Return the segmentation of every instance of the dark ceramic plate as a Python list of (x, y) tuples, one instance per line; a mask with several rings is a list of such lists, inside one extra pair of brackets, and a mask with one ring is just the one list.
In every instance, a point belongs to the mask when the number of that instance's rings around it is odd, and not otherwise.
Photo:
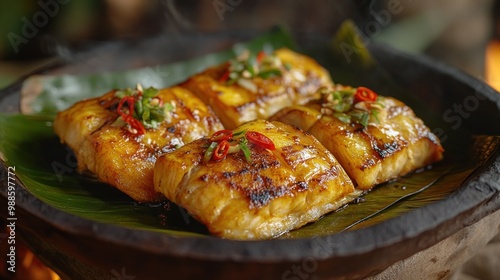
[[(233, 241), (210, 237), (181, 237), (150, 231), (139, 230), (88, 220), (55, 208), (39, 200), (19, 182), (16, 191), (16, 232), (38, 256), (63, 277), (71, 279), (153, 279), (169, 277), (176, 279), (256, 279), (260, 278), (279, 279), (344, 278), (359, 278), (375, 274), (389, 267), (398, 261), (407, 258), (432, 246), (465, 228), (489, 216), (500, 208), (500, 139), (494, 136), (500, 135), (500, 95), (480, 81), (452, 68), (438, 64), (424, 57), (407, 55), (383, 46), (371, 44), (370, 51), (379, 64), (372, 76), (338, 75), (337, 81), (356, 84), (360, 82), (377, 90), (393, 93), (384, 81), (391, 79), (405, 94), (398, 97), (416, 106), (416, 113), (432, 123), (431, 116), (444, 118), (437, 123), (446, 124), (434, 130), (442, 137), (468, 137), (479, 134), (473, 145), (479, 156), (487, 155), (473, 173), (467, 176), (458, 189), (442, 199), (391, 219), (359, 229), (314, 237), (260, 241)], [(182, 42), (173, 43), (156, 39), (148, 39), (139, 43), (118, 43), (80, 53), (77, 61), (57, 63), (39, 71), (47, 73), (81, 73), (99, 70), (125, 69), (133, 65), (122, 62), (124, 57), (135, 66), (154, 65), (226, 48), (234, 42), (249, 38), (251, 34), (211, 34), (184, 37)], [(17, 111), (19, 106), (20, 82), (2, 91), (0, 102), (1, 111)], [(324, 39), (301, 38), (299, 45), (322, 63), (327, 60), (317, 48), (326, 44)], [(0, 179), (2, 186), (8, 186), (9, 177), (6, 164), (2, 161)], [(187, 52), (184, 44), (195, 46), (203, 43), (205, 48)], [(7, 188), (1, 188), (2, 205), (7, 205)], [(96, 64), (87, 63), (91, 58)], [(460, 113), (457, 106), (465, 109)], [(177, 56), (166, 55), (176, 52)], [(455, 125), (459, 121), (459, 130)]]

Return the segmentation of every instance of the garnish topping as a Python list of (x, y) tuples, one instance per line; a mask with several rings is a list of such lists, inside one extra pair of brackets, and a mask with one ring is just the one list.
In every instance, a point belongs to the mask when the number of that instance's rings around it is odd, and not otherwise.
[(265, 53), (264, 51), (261, 51), (255, 55), (246, 50), (235, 59), (229, 61), (228, 66), (226, 70), (219, 79), (221, 82), (225, 82), (227, 85), (231, 85), (235, 83), (247, 89), (252, 92), (257, 92), (257, 86), (250, 80), (253, 78), (259, 77), (263, 79), (267, 79), (273, 77), (282, 75), (282, 68), (286, 69), (286, 65), (283, 65), (281, 59), (274, 55)]
[(364, 87), (353, 88), (348, 86), (338, 86), (333, 89), (322, 89), (321, 92), (323, 100), (321, 111), (321, 113), (333, 116), (345, 123), (356, 122), (366, 127), (371, 117), (375, 118), (375, 121), (379, 122), (378, 115), (384, 107), (379, 96), (371, 89)]
[(251, 162), (251, 152), (248, 146), (249, 143), (268, 150), (276, 150), (275, 146), (271, 139), (261, 133), (254, 131), (242, 131), (234, 133), (230, 130), (220, 130), (213, 134), (210, 139), (211, 142), (204, 154), (203, 161), (207, 162), (212, 159), (216, 161), (224, 159), (228, 154), (235, 153), (242, 151), (243, 154), (248, 162)]
[(233, 137), (233, 132), (230, 130), (219, 130), (211, 136), (210, 140), (213, 142), (219, 142), (223, 140), (228, 140)]
[(228, 153), (230, 146), (229, 142), (227, 140), (223, 140), (219, 142), (215, 149), (213, 153), (212, 158), (217, 161), (222, 159), (225, 158)]
[(374, 102), (376, 101), (378, 96), (375, 92), (368, 88), (364, 87), (358, 87), (356, 90), (356, 91), (354, 96), (356, 104), (358, 102), (365, 102), (363, 101), (370, 102)]
[(144, 90), (140, 84), (138, 84), (136, 89), (128, 88), (124, 90), (115, 91), (115, 97), (119, 98), (120, 100), (117, 107), (117, 112), (120, 116), (119, 119), (123, 120), (127, 125), (129, 132), (139, 135), (143, 135), (148, 127), (154, 129), (169, 116), (167, 113), (173, 109), (173, 105), (169, 103), (164, 103), (160, 97), (156, 96), (159, 92), (156, 88), (150, 87)]
[(275, 146), (271, 139), (270, 139), (266, 136), (258, 132), (254, 131), (250, 131), (246, 133), (246, 137), (248, 140), (250, 142), (266, 149), (273, 150), (275, 150)]

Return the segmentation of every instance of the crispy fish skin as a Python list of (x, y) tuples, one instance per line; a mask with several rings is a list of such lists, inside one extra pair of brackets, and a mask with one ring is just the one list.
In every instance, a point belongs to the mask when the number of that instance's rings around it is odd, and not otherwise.
[(412, 109), (400, 101), (389, 97), (383, 97), (382, 102), (384, 109), (378, 116), (379, 122), (371, 120), (366, 128), (359, 124), (351, 124), (345, 123), (330, 115), (325, 115), (320, 112), (320, 101), (314, 101), (303, 107), (296, 106), (284, 109), (269, 119), (276, 121), (281, 121), (304, 129), (317, 138), (338, 160), (355, 184), (358, 189), (367, 190), (378, 184), (403, 176), (413, 171), (429, 165), (442, 159), (444, 150), (438, 139), (423, 122), (415, 114)]
[(281, 110), (271, 117), (270, 116), (269, 120), (274, 121), (279, 121), (284, 123), (290, 125), (300, 128), (304, 131), (308, 131), (322, 116), (320, 110), (320, 106), (315, 106), (315, 104), (311, 103), (312, 104), (291, 106), (285, 108)]
[(83, 152), (79, 149), (81, 146), (83, 141), (92, 133), (97, 130), (105, 124), (109, 122), (113, 122), (119, 116), (102, 107), (112, 99), (116, 91), (113, 90), (100, 97), (89, 99), (75, 103), (72, 107), (64, 111), (58, 113), (54, 121), (54, 128), (55, 132), (59, 137), (63, 143), (69, 146), (78, 158), (80, 153)]
[(158, 95), (165, 103), (169, 102), (175, 107), (170, 113), (169, 120), (162, 122), (157, 129), (146, 129), (146, 133), (140, 137), (131, 133), (122, 126), (116, 125), (115, 121), (119, 116), (115, 109), (107, 109), (105, 104), (113, 98), (113, 93), (109, 93), (104, 96), (79, 102), (67, 110), (59, 113), (54, 122), (55, 133), (60, 137), (62, 143), (66, 144), (74, 151), (78, 161), (78, 171), (94, 173), (98, 179), (117, 188), (139, 202), (151, 202), (164, 200), (164, 196), (154, 191), (153, 182), (153, 170), (156, 159), (159, 155), (169, 152), (185, 144), (213, 133), (223, 128), (220, 122), (210, 109), (188, 91), (180, 86), (161, 90)]
[(261, 119), (244, 124), (234, 131), (257, 131), (269, 137), (274, 143), (276, 150), (267, 150), (249, 143), (252, 154), (250, 164), (241, 152), (231, 154), (219, 161), (211, 160), (205, 163), (202, 159), (210, 139), (204, 138), (193, 142), (173, 152), (159, 157), (155, 168), (154, 179), (156, 191), (163, 193), (169, 200), (185, 208), (194, 217), (207, 226), (211, 234), (230, 239), (261, 239), (270, 238), (318, 219), (323, 215), (346, 203), (346, 196), (355, 191), (352, 182), (333, 156), (313, 137), (296, 128), (277, 122), (268, 122)]
[(212, 107), (227, 129), (233, 129), (246, 122), (258, 119), (266, 119), (281, 109), (292, 105), (303, 104), (318, 97), (317, 90), (322, 87), (332, 83), (329, 73), (312, 58), (293, 52), (287, 48), (275, 50), (274, 55), (281, 59), (282, 63), (290, 66), (290, 70), (283, 70), (281, 76), (265, 79), (257, 77), (250, 80), (256, 87), (258, 92), (253, 92), (237, 84), (229, 85), (219, 80), (227, 68), (227, 63), (206, 70), (199, 74), (193, 76), (180, 85), (189, 89), (207, 104)]

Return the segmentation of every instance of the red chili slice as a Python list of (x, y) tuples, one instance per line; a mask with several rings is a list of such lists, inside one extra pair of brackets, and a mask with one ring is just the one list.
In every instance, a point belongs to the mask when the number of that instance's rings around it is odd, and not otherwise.
[[(133, 117), (135, 99), (131, 96), (125, 96), (127, 97), (123, 97), (118, 104), (117, 108), (117, 112), (125, 119), (127, 117)], [(122, 108), (126, 102), (128, 106), (128, 113), (124, 113), (122, 109)]]
[(122, 108), (124, 104), (127, 100), (125, 97), (121, 99), (118, 104), (117, 108), (117, 112), (120, 116), (124, 117), (128, 116), (127, 114), (123, 113)]
[(261, 63), (264, 58), (266, 54), (265, 52), (261, 50), (257, 55), (256, 57), (256, 61), (259, 63)]
[(145, 128), (142, 123), (138, 120), (132, 117), (127, 117), (127, 119), (123, 119), (131, 126), (131, 128), (136, 130), (138, 132), (135, 134), (141, 135), (145, 134), (146, 131)]
[(225, 81), (229, 80), (230, 72), (231, 74), (230, 69), (231, 63), (228, 61), (223, 64), (225, 65), (220, 67), (223, 67), (224, 71), (219, 78), (219, 81), (222, 82), (227, 82)]
[(229, 79), (230, 71), (228, 70), (226, 70), (219, 79), (220, 82), (225, 82)]
[(210, 139), (213, 142), (219, 142), (224, 140), (228, 140), (232, 138), (233, 136), (233, 132), (230, 130), (219, 130), (212, 135)]
[(368, 88), (364, 87), (358, 87), (356, 90), (355, 97), (354, 95), (355, 101), (356, 102), (360, 102), (365, 101), (372, 102), (376, 101), (376, 100), (378, 96), (375, 92)]
[(274, 144), (271, 139), (264, 135), (258, 132), (254, 131), (247, 131), (246, 136), (247, 140), (252, 143), (263, 148), (271, 150), (275, 150), (276, 149)]
[(224, 158), (225, 158), (228, 153), (230, 146), (229, 142), (225, 140), (222, 140), (217, 146), (214, 151), (212, 157), (215, 160), (220, 160)]
[[(143, 135), (145, 132), (145, 128), (141, 122), (133, 117), (134, 111), (135, 98), (131, 96), (126, 96), (121, 99), (117, 107), (117, 111), (119, 115), (123, 118), (124, 121), (130, 125), (132, 129), (136, 130), (138, 135)], [(123, 110), (123, 106), (124, 106), (126, 102), (128, 107), (128, 111), (126, 114)]]

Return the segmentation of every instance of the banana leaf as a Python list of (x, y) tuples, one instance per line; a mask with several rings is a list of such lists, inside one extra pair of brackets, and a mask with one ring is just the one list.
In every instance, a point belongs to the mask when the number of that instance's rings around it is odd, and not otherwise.
[[(103, 223), (109, 223), (136, 229), (157, 231), (179, 236), (208, 236), (207, 229), (187, 214), (185, 210), (169, 202), (159, 203), (154, 205), (137, 203), (122, 193), (85, 175), (79, 174), (76, 169), (76, 160), (71, 150), (61, 144), (53, 132), (52, 117), (42, 116), (10, 115), (0, 114), (0, 135), (3, 140), (0, 145), (0, 151), (8, 166), (14, 166), (18, 177), (25, 187), (35, 196), (49, 205), (72, 214)], [(490, 154), (500, 146), (500, 137), (484, 137), (462, 140), (453, 145), (470, 147), (466, 153), (448, 154), (446, 160), (430, 168), (392, 182), (380, 185), (347, 206), (325, 216), (321, 220), (281, 236), (281, 238), (304, 238), (336, 233), (346, 230), (365, 227), (391, 218), (442, 199), (460, 187), (468, 176), (488, 160)], [(484, 145), (489, 145), (490, 149), (484, 149)]]
[[(150, 67), (120, 72), (69, 76), (36, 76), (27, 80), (24, 87), (31, 88), (35, 82), (39, 91), (31, 97), (28, 105), (33, 115), (10, 115), (0, 114), (0, 155), (8, 166), (15, 166), (16, 174), (25, 187), (37, 198), (60, 210), (98, 222), (114, 224), (135, 229), (155, 231), (178, 236), (208, 236), (207, 228), (195, 220), (183, 209), (168, 201), (154, 205), (137, 203), (117, 190), (76, 171), (76, 160), (72, 151), (61, 144), (53, 131), (52, 122), (56, 112), (66, 108), (78, 100), (102, 94), (112, 88), (132, 87), (139, 82), (146, 86), (166, 87), (181, 81), (208, 66), (223, 62), (245, 48), (256, 50), (263, 48), (294, 47), (291, 38), (281, 30), (275, 30), (253, 41), (237, 45), (232, 49), (183, 62), (161, 66), (155, 74)], [(306, 238), (366, 227), (396, 217), (414, 209), (441, 200), (459, 188), (475, 170), (481, 166), (500, 145), (499, 137), (474, 137), (462, 130), (453, 130), (448, 133), (450, 140), (445, 144), (446, 154), (445, 160), (425, 170), (421, 170), (403, 178), (380, 185), (349, 204), (315, 222), (281, 236), (280, 238)], [(361, 45), (356, 45), (361, 54), (360, 58), (346, 64), (331, 48), (343, 40), (356, 36), (353, 26), (347, 24), (332, 43), (306, 52), (317, 59), (342, 83), (356, 85), (364, 83), (376, 83), (384, 85), (384, 94), (399, 97), (418, 112), (427, 112), (424, 102), (399, 94), (405, 91), (387, 76), (369, 55), (368, 50)], [(430, 115), (423, 118), (432, 122), (441, 118)], [(153, 76), (160, 73), (173, 73), (166, 78)], [(435, 123), (435, 127), (447, 127), (442, 123)], [(484, 150), (484, 145), (489, 145), (490, 149)]]

